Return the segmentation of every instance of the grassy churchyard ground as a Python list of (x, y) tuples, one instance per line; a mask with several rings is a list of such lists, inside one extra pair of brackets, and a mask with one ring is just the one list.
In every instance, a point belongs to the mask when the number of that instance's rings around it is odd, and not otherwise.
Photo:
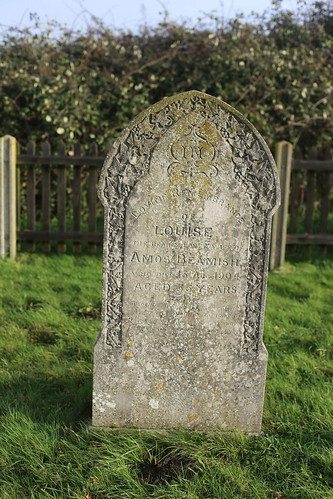
[(333, 332), (333, 262), (328, 260), (289, 263), (281, 270), (269, 275), (264, 338), (269, 357), (262, 435), (257, 437), (217, 432), (213, 434), (179, 431), (164, 433), (143, 433), (133, 430), (123, 433), (89, 433), (86, 428), (91, 411), (92, 367), (93, 343), (99, 331), (102, 281), (101, 256), (42, 255), (21, 253), (15, 262), (7, 260), (0, 261), (0, 349), (0, 499), (45, 498), (74, 498), (78, 499), (131, 498), (217, 499), (221, 498), (322, 499), (333, 498), (333, 365), (332, 354)]

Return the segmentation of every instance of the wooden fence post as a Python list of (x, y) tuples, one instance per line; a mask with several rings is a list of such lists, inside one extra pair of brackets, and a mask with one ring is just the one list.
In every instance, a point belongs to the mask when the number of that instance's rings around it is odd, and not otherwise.
[(9, 255), (12, 259), (16, 257), (17, 239), (16, 230), (17, 232), (17, 197), (16, 174), (16, 139), (8, 135), (0, 138), (0, 257), (4, 258), (9, 250)]
[(276, 161), (278, 173), (280, 181), (281, 193), (281, 205), (273, 217), (272, 224), (271, 250), (270, 257), (270, 270), (284, 265), (285, 259), (286, 242), (289, 195), (291, 169), (293, 146), (289, 142), (283, 141), (277, 144), (276, 151)]

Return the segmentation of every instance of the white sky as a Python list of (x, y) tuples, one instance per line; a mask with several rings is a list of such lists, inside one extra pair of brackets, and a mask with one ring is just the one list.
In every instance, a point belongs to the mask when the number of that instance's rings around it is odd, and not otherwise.
[[(0, 0), (0, 31), (4, 30), (9, 26), (16, 26), (23, 28), (31, 25), (30, 13), (36, 13), (42, 24), (51, 19), (66, 23), (70, 29), (84, 29), (92, 15), (101, 19), (105, 24), (114, 29), (130, 29), (134, 31), (141, 25), (146, 23), (150, 26), (154, 26), (163, 19), (163, 11), (168, 11), (170, 20), (175, 21), (193, 20), (193, 24), (205, 13), (215, 13), (221, 18), (227, 19), (235, 17), (236, 14), (241, 12), (248, 16), (253, 11), (260, 13), (271, 6), (271, 0), (50, 0)], [(293, 11), (297, 10), (297, 0), (282, 0), (282, 7)]]

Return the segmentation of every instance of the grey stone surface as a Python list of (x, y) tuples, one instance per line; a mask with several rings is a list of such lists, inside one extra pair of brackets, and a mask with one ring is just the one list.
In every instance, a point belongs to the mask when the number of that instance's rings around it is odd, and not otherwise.
[(102, 329), (95, 346), (93, 400), (93, 427), (131, 427), (160, 429), (177, 428), (238, 430), (251, 433), (260, 433), (266, 373), (267, 353), (262, 338), (271, 217), (278, 204), (279, 191), (274, 161), (264, 141), (252, 125), (234, 109), (216, 98), (194, 91), (164, 99), (137, 117), (117, 140), (104, 165), (100, 181), (100, 196), (105, 208), (104, 268)]

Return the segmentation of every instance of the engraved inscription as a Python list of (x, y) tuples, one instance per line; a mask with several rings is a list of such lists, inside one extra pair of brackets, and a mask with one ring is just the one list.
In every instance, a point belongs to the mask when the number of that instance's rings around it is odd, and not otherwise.
[(154, 206), (158, 204), (160, 204), (167, 199), (166, 195), (165, 194), (163, 195), (159, 195), (155, 196), (152, 200), (149, 200), (142, 204), (138, 210), (139, 211), (132, 211), (131, 214), (134, 218), (138, 218), (142, 215), (149, 209)]
[(238, 224), (240, 224), (244, 223), (244, 217), (243, 219), (240, 213), (240, 212), (235, 209), (230, 203), (225, 203), (224, 199), (219, 199), (218, 196), (210, 194), (206, 194), (205, 199), (210, 200), (220, 206), (225, 206), (228, 211), (233, 214), (233, 215), (236, 219)]
[[(212, 306), (219, 311), (211, 325), (211, 329), (218, 328), (222, 321), (226, 326), (227, 322), (223, 316), (225, 310), (237, 316), (244, 303), (244, 296), (241, 290), (246, 281), (249, 233), (247, 227), (240, 229), (240, 219), (249, 222), (247, 211), (233, 195), (231, 189), (222, 195), (215, 191), (216, 194), (201, 196), (198, 189), (194, 194), (190, 211), (170, 210), (167, 201), (158, 205), (150, 206), (135, 223), (130, 221), (132, 237), (126, 240), (125, 276), (128, 281), (128, 300), (144, 295), (147, 303), (154, 303), (154, 308), (146, 312), (137, 311), (137, 321), (144, 321), (144, 313), (148, 314), (150, 321), (168, 329), (177, 322), (177, 331), (185, 331), (195, 324), (200, 328), (206, 314), (207, 299), (213, 300)], [(157, 185), (151, 172), (151, 180), (143, 179), (140, 185), (141, 192), (148, 192), (152, 185)], [(190, 319), (178, 310), (181, 303), (192, 310)], [(129, 211), (139, 210), (136, 201), (137, 197), (133, 196), (128, 203)], [(158, 188), (162, 195), (168, 188), (168, 178), (159, 182)], [(163, 324), (154, 312), (161, 306), (165, 308)], [(238, 244), (239, 230), (244, 236), (243, 248)], [(186, 206), (187, 200), (179, 195), (179, 200)], [(162, 223), (167, 212), (168, 224)], [(233, 236), (231, 226), (235, 232)]]
[[(266, 221), (267, 214), (276, 207), (278, 194), (276, 173), (272, 167), (272, 159), (267, 148), (258, 133), (239, 115), (223, 103), (199, 93), (193, 92), (169, 99), (157, 109), (141, 115), (129, 129), (125, 131), (106, 160), (100, 182), (100, 197), (106, 209), (106, 251), (109, 273), (106, 302), (103, 311), (103, 328), (106, 332), (106, 340), (108, 344), (116, 346), (121, 344), (122, 317), (122, 303), (124, 280), (124, 252), (125, 212), (136, 221), (149, 212), (152, 205), (157, 211), (164, 202), (179, 199), (180, 204), (189, 206), (196, 200), (195, 183), (182, 183), (175, 181), (179, 178), (172, 176), (173, 182), (164, 190), (150, 194), (142, 204), (126, 208), (130, 194), (141, 179), (151, 171), (153, 165), (152, 158), (169, 131), (179, 127), (180, 133), (184, 123), (196, 124), (197, 128), (210, 122), (214, 140), (203, 135), (216, 150), (212, 166), (218, 169), (217, 178), (224, 172), (230, 172), (232, 177), (248, 196), (251, 205), (248, 210), (251, 217), (251, 226), (248, 267), (243, 269), (246, 275), (245, 290), (245, 314), (243, 324), (242, 349), (248, 352), (257, 350), (262, 328), (262, 316), (253, 314), (253, 309), (261, 309), (265, 282), (263, 278), (265, 262), (264, 256), (270, 228)], [(180, 242), (148, 240), (135, 237), (132, 244), (139, 247), (173, 248), (175, 244), (186, 247), (180, 237)], [(225, 207), (224, 194), (211, 190), (212, 184), (200, 184), (206, 187), (199, 193), (203, 198), (211, 197), (210, 202), (218, 208)], [(210, 249), (228, 251), (225, 242), (211, 239)], [(165, 165), (166, 171), (172, 163), (192, 166), (186, 161), (179, 161), (173, 156), (169, 146), (170, 161)], [(244, 217), (239, 215), (237, 224), (240, 228), (246, 225)], [(185, 154), (185, 158), (193, 153), (186, 151), (182, 153), (176, 150), (176, 154)], [(199, 150), (195, 149), (194, 154), (198, 160)], [(233, 203), (229, 201), (230, 210), (235, 209)], [(201, 249), (192, 242), (192, 249)], [(197, 175), (206, 178), (209, 182), (211, 178), (204, 175)], [(176, 140), (170, 142), (174, 145), (179, 139), (179, 135)], [(236, 252), (236, 239), (233, 244)], [(224, 182), (221, 177), (218, 182)], [(209, 162), (205, 165), (210, 168)]]
[(276, 208), (278, 193), (277, 178), (272, 157), (262, 138), (249, 122), (230, 106), (210, 96), (192, 91), (161, 101), (138, 116), (118, 138), (104, 164), (100, 184), (100, 196), (105, 208), (104, 272), (101, 334), (95, 345), (93, 424), (107, 427), (114, 426), (175, 429), (179, 428), (236, 430), (260, 433), (267, 355), (262, 337), (271, 213)]
[(212, 227), (205, 227), (195, 226), (193, 227), (189, 225), (187, 226), (172, 226), (168, 225), (163, 227), (155, 226), (155, 234), (163, 236), (164, 235), (168, 236), (191, 237), (203, 237), (212, 238)]
[(147, 254), (134, 251), (130, 258), (130, 262), (146, 264), (159, 264), (161, 263), (177, 265), (189, 265), (193, 266), (197, 265), (206, 266), (229, 266), (227, 265), (235, 266), (237, 261), (238, 260), (227, 260), (220, 257), (214, 257), (205, 255), (185, 254), (187, 253), (171, 254), (162, 255), (160, 254)]
[(203, 285), (189, 284), (185, 286), (184, 284), (180, 284), (160, 283), (143, 282), (139, 282), (134, 285), (134, 291), (161, 291), (170, 292), (177, 295), (177, 292), (183, 291), (187, 292), (192, 291), (202, 294), (214, 294), (218, 293), (223, 294), (236, 294), (237, 290), (236, 286), (223, 286)]

